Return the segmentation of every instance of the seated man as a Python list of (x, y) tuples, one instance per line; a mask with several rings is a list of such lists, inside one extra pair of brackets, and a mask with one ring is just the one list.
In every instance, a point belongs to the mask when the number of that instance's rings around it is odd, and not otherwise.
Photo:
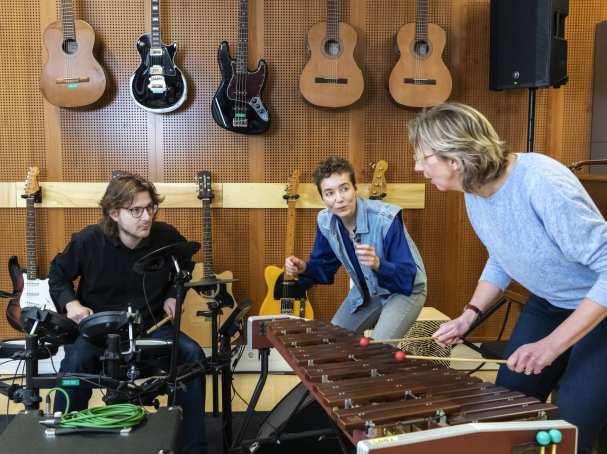
[[(154, 220), (159, 203), (163, 200), (152, 183), (136, 175), (126, 175), (111, 180), (100, 203), (103, 217), (98, 224), (88, 226), (74, 235), (62, 253), (58, 254), (51, 264), (49, 275), (50, 292), (58, 308), (66, 312), (67, 317), (78, 323), (93, 313), (112, 310), (126, 310), (128, 305), (142, 314), (144, 327), (149, 327), (163, 318), (165, 314), (173, 318), (177, 296), (168, 271), (162, 270), (145, 276), (132, 271), (133, 264), (139, 259), (157, 248), (186, 240), (174, 227)], [(188, 381), (176, 394), (176, 403), (183, 408), (183, 453), (201, 454), (205, 449), (204, 407), (205, 395), (204, 380), (199, 377)], [(65, 346), (65, 357), (61, 363), (60, 371), (64, 373), (99, 373), (101, 349), (80, 336), (73, 344)], [(179, 362), (197, 362), (203, 359), (203, 353), (198, 344), (184, 334), (179, 335)], [(67, 389), (70, 400), (70, 410), (81, 410), (87, 408), (91, 393), (90, 389)], [(156, 330), (151, 337), (158, 339), (172, 340), (172, 327), (167, 324)], [(61, 393), (56, 396), (55, 411), (64, 411), (66, 403)], [(74, 291), (73, 281), (79, 277), (78, 290)]]
[(339, 267), (343, 264), (354, 285), (332, 319), (331, 323), (361, 334), (367, 329), (374, 327), (373, 338), (378, 339), (400, 338), (405, 335), (417, 318), (425, 302), (427, 292), (426, 275), (422, 259), (402, 220), (400, 207), (375, 200), (368, 200), (358, 197), (354, 171), (350, 163), (345, 159), (333, 156), (320, 163), (313, 173), (313, 178), (326, 209), (318, 212), (315, 242), (308, 262), (292, 255), (285, 259), (285, 271), (292, 275), (298, 275), (301, 287), (308, 288), (315, 284), (332, 284)]

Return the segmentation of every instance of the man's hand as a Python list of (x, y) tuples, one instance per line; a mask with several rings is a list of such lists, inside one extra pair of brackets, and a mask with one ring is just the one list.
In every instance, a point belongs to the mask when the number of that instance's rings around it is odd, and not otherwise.
[(163, 308), (165, 312), (170, 318), (170, 319), (174, 319), (175, 313), (176, 298), (168, 298), (164, 301)]
[(357, 257), (360, 264), (363, 265), (368, 266), (374, 270), (374, 271), (378, 271), (380, 264), (380, 258), (376, 254), (374, 246), (366, 244), (354, 243), (355, 251)]
[(290, 256), (285, 259), (285, 265), (284, 267), (287, 274), (296, 276), (304, 272), (307, 267), (306, 262), (299, 258), (294, 256)]
[(81, 320), (87, 317), (92, 314), (93, 314), (93, 310), (87, 307), (82, 305), (78, 300), (74, 300), (66, 304), (65, 309), (66, 307), (66, 313), (67, 317), (77, 323), (80, 323)]

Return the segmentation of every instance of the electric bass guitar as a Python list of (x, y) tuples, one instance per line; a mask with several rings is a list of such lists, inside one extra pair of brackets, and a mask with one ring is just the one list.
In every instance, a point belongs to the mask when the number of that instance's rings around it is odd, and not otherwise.
[(9, 272), (16, 297), (10, 300), (6, 310), (7, 319), (12, 327), (23, 332), (20, 321), (21, 308), (35, 307), (41, 310), (48, 310), (56, 312), (56, 306), (50, 297), (48, 279), (38, 279), (37, 274), (36, 222), (35, 204), (42, 202), (42, 192), (37, 179), (39, 172), (38, 167), (29, 167), (23, 197), (26, 201), (26, 238), (27, 260), (27, 271), (23, 273), (15, 256), (9, 260)]
[(312, 104), (323, 107), (335, 108), (349, 106), (361, 98), (364, 88), (364, 81), (362, 72), (355, 62), (353, 54), (357, 40), (356, 30), (350, 25), (339, 21), (338, 0), (327, 0), (327, 20), (316, 24), (310, 29), (307, 39), (307, 45), (311, 53), (310, 59), (305, 66), (300, 77), (299, 86), (303, 97)]
[[(231, 283), (222, 283), (198, 292), (190, 291), (186, 294), (184, 305), (182, 323), (182, 331), (195, 340), (203, 347), (210, 347), (212, 343), (212, 327), (211, 318), (200, 313), (207, 313), (210, 309), (208, 304), (216, 304), (226, 318), (232, 312), (235, 299), (233, 295)], [(207, 171), (202, 171), (197, 174), (198, 188), (198, 197), (202, 202), (202, 214), (203, 238), (202, 245), (203, 263), (197, 263), (192, 274), (192, 281), (198, 281), (202, 279), (211, 279), (216, 278), (226, 280), (233, 280), (233, 272), (225, 271), (219, 274), (214, 274), (214, 267), (212, 243), (212, 233), (211, 202), (214, 197), (211, 180), (211, 173)]]
[(73, 0), (60, 0), (61, 21), (52, 22), (45, 30), (43, 36), (43, 41), (47, 51), (48, 58), (43, 67), (40, 79), (40, 88), (43, 95), (48, 102), (59, 107), (78, 107), (95, 103), (103, 94), (106, 87), (106, 79), (104, 71), (93, 55), (95, 36), (93, 29), (89, 24), (81, 20), (74, 20)]
[(387, 194), (387, 184), (385, 174), (388, 168), (388, 163), (384, 160), (380, 160), (375, 163), (372, 166), (374, 170), (371, 183), (369, 187), (369, 199), (376, 200), (382, 200)]
[(234, 132), (246, 134), (257, 134), (265, 132), (269, 128), (270, 116), (261, 98), (267, 74), (267, 64), (265, 60), (261, 59), (258, 64), (256, 70), (252, 72), (248, 70), (248, 0), (239, 0), (240, 5), (238, 46), (235, 60), (230, 57), (228, 41), (224, 41), (220, 44), (218, 52), (218, 60), (222, 79), (212, 101), (212, 117), (220, 127)]
[(416, 0), (416, 22), (407, 24), (401, 27), (396, 38), (398, 51), (400, 58), (391, 73), (389, 80), (389, 92), (396, 103), (411, 107), (428, 107), (440, 104), (447, 100), (452, 90), (452, 79), (448, 69), (442, 60), (442, 53), (445, 47), (446, 39), (446, 32), (436, 24), (428, 23), (428, 0)]
[(177, 47), (176, 42), (166, 46), (161, 40), (160, 27), (160, 0), (151, 0), (151, 32), (141, 35), (136, 46), (141, 58), (141, 64), (132, 76), (130, 82), (130, 93), (137, 105), (148, 111), (156, 113), (164, 113), (176, 110), (185, 102), (187, 95), (187, 84), (183, 75), (174, 62)]
[[(265, 279), (268, 290), (260, 309), (260, 315), (286, 314), (308, 319), (314, 319), (314, 311), (306, 293), (299, 290), (296, 285), (297, 277), (284, 272), (281, 288), (277, 288), (279, 278), (285, 269), (271, 265), (266, 267), (264, 274)], [(289, 179), (284, 197), (286, 199), (288, 207), (287, 222), (287, 231), (285, 249), (286, 257), (294, 255), (295, 245), (296, 215), (296, 205), (299, 195), (297, 194), (299, 182), (299, 170), (294, 170)], [(276, 294), (280, 295), (279, 299), (274, 298)]]

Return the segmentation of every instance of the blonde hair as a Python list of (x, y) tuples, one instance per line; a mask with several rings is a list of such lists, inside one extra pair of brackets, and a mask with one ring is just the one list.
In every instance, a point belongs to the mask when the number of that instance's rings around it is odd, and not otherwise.
[(420, 156), (422, 146), (428, 146), (437, 158), (455, 161), (461, 170), (463, 190), (467, 192), (474, 192), (484, 185), (493, 181), (500, 177), (507, 167), (507, 159), (509, 152), (491, 124), (485, 116), (472, 107), (458, 103), (446, 103), (429, 109), (425, 109), (415, 118), (408, 123), (409, 140), (413, 147), (416, 156)]

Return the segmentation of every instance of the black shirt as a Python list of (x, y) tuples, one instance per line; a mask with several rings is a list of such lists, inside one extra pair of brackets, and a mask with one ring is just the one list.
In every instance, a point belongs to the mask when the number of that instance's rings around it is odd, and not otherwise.
[[(95, 313), (112, 310), (126, 310), (129, 303), (134, 310), (139, 310), (144, 319), (144, 326), (149, 326), (164, 318), (163, 304), (167, 297), (175, 297), (176, 292), (172, 282), (171, 272), (163, 270), (143, 275), (133, 272), (132, 267), (137, 260), (152, 251), (164, 246), (186, 240), (172, 225), (160, 222), (154, 222), (149, 236), (141, 241), (135, 249), (129, 249), (118, 239), (113, 239), (104, 234), (99, 225), (90, 225), (74, 235), (62, 253), (58, 254), (51, 263), (49, 274), (50, 293), (60, 311), (64, 311), (67, 303), (76, 299), (84, 306), (91, 308)], [(80, 277), (76, 293), (72, 282)]]

